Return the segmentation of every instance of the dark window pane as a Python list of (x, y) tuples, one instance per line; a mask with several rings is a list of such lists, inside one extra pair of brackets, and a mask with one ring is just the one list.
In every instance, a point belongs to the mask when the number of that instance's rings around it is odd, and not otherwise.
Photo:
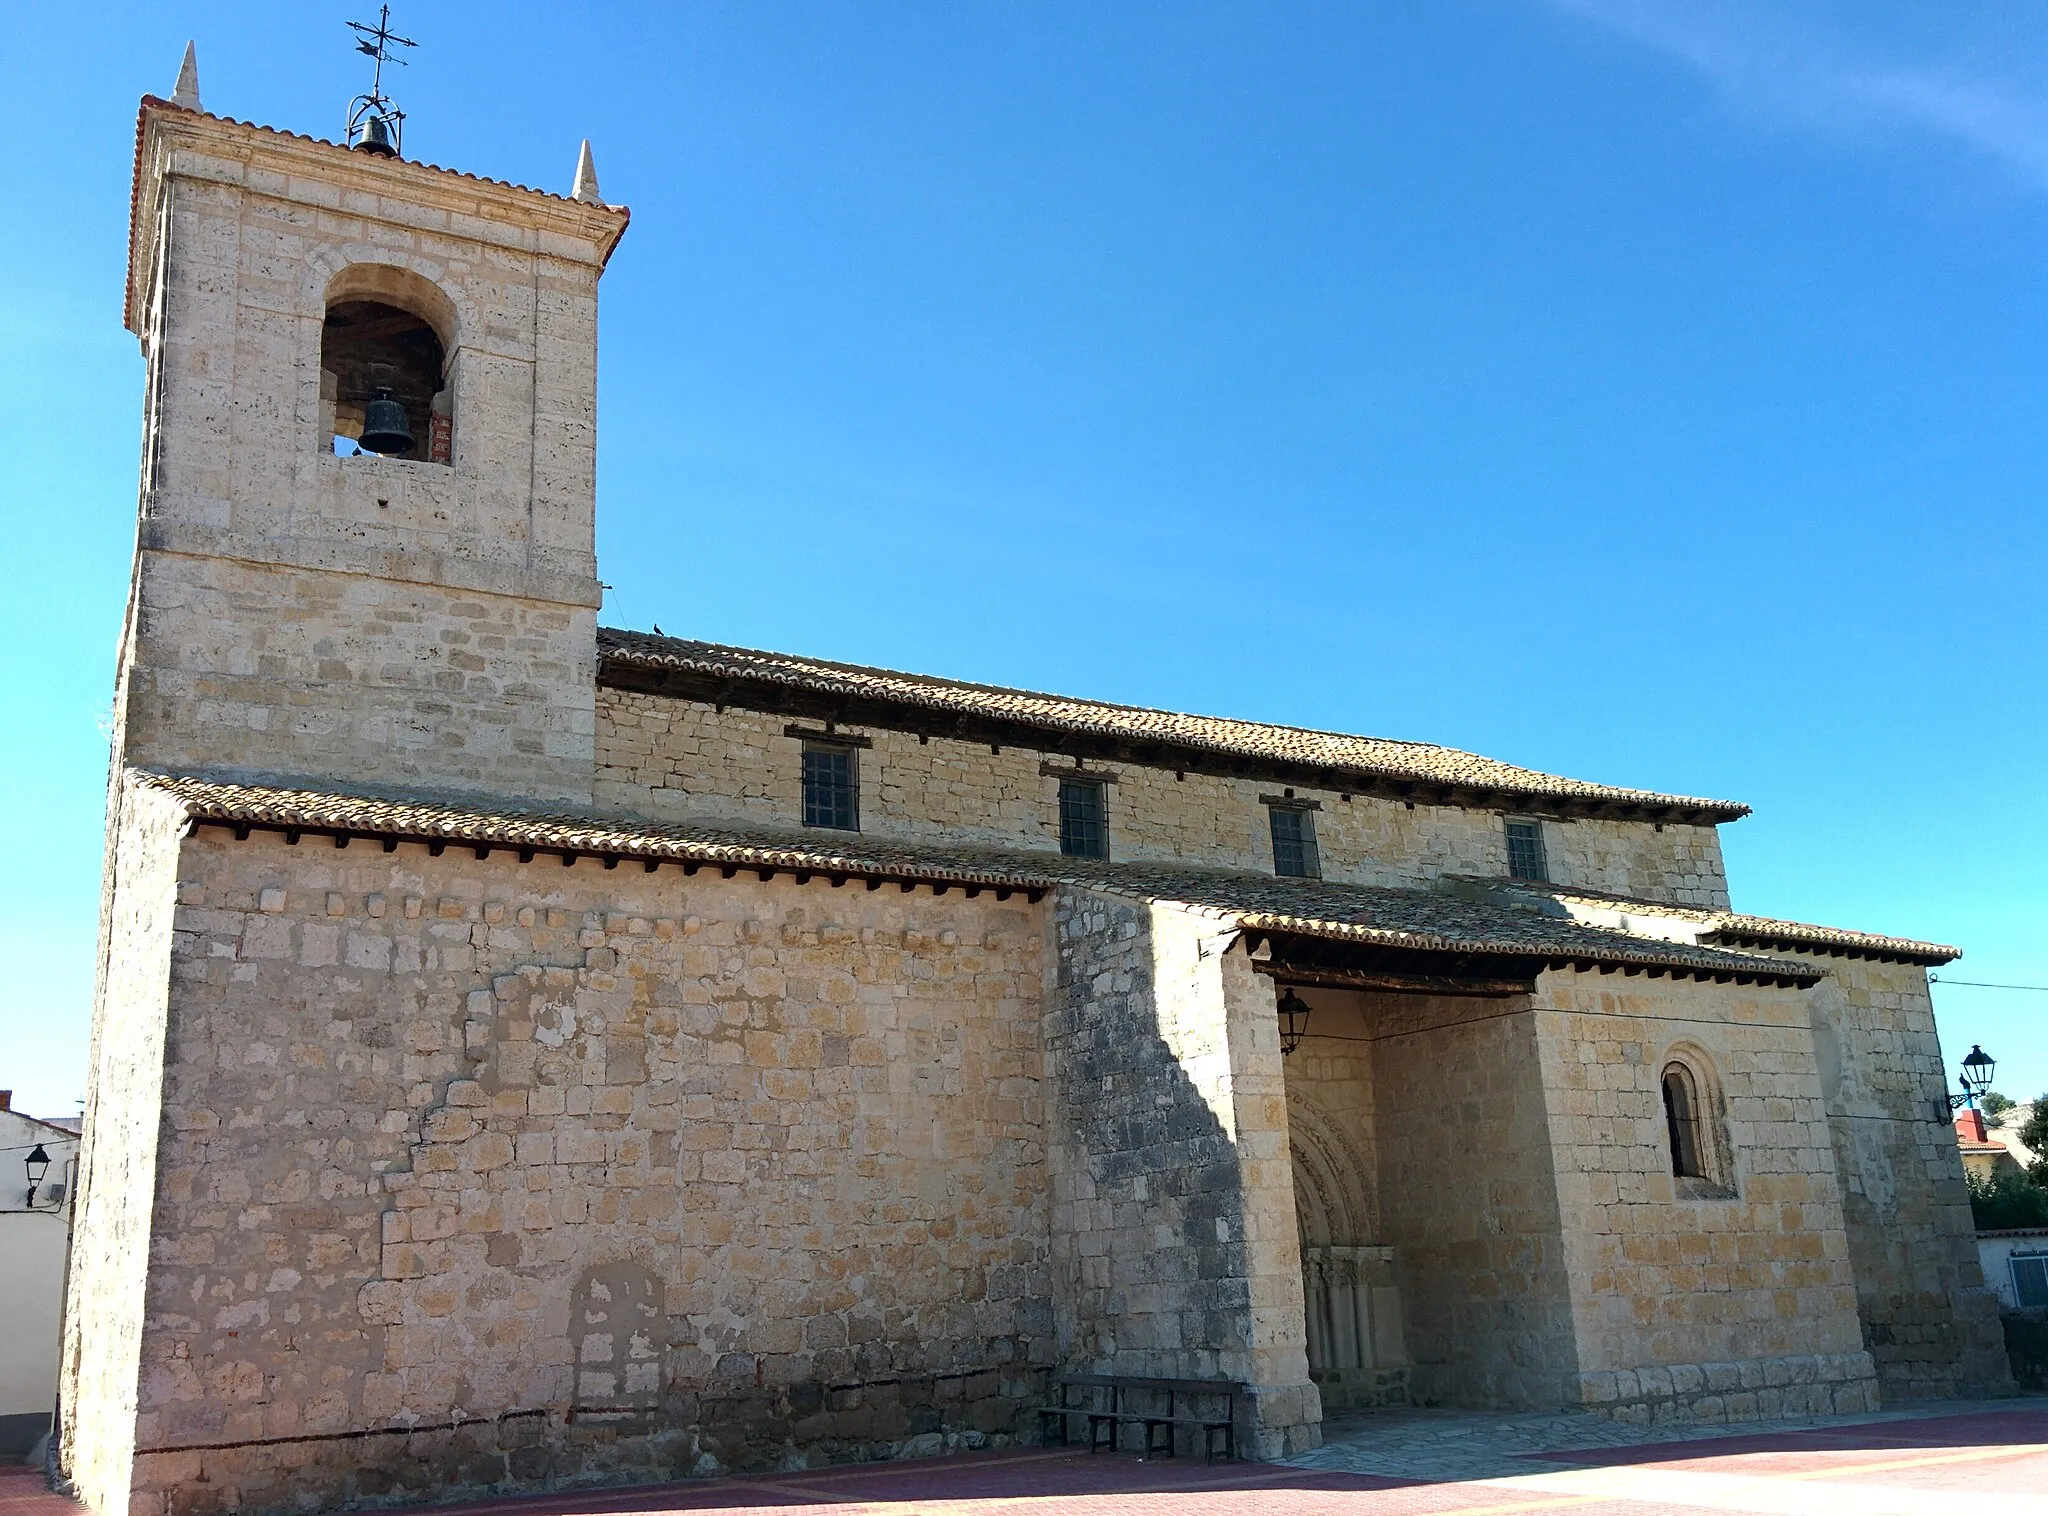
[(1275, 870), (1277, 875), (1299, 877), (1319, 877), (1319, 861), (1314, 837), (1312, 813), (1306, 810), (1275, 807), (1269, 810)]
[(854, 750), (846, 748), (807, 744), (803, 752), (803, 821), (806, 826), (858, 830), (858, 795)]
[(1698, 1114), (1690, 1085), (1684, 1074), (1673, 1068), (1662, 1079), (1663, 1095), (1674, 1175), (1680, 1177), (1704, 1177), (1699, 1148)]
[(1107, 855), (1107, 837), (1104, 810), (1104, 788), (1101, 784), (1084, 781), (1061, 780), (1059, 790), (1060, 840), (1063, 854), (1104, 859)]
[(1540, 823), (1533, 821), (1509, 820), (1506, 825), (1510, 877), (1539, 881), (1548, 880), (1547, 867)]
[(2011, 1257), (2009, 1264), (2018, 1305), (2026, 1309), (2048, 1307), (2048, 1258), (2036, 1257)]

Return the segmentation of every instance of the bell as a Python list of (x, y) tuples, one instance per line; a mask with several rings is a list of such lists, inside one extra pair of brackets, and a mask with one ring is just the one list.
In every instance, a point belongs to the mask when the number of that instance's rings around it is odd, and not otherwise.
[(389, 388), (377, 388), (366, 406), (363, 431), (358, 439), (359, 447), (380, 454), (397, 454), (411, 451), (414, 442), (403, 405), (394, 398)]
[(361, 136), (353, 145), (355, 150), (389, 158), (397, 156), (388, 125), (382, 116), (372, 114), (363, 119)]

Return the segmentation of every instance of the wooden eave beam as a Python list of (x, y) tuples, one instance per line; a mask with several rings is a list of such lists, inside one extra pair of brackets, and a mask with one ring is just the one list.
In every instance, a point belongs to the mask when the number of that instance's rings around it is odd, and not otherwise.
[(531, 864), (541, 854), (554, 856), (567, 868), (586, 858), (601, 862), (607, 870), (615, 869), (623, 858), (637, 858), (651, 874), (665, 864), (677, 865), (689, 877), (708, 865), (730, 880), (747, 871), (764, 881), (786, 874), (801, 884), (823, 876), (838, 888), (854, 877), (867, 880), (870, 890), (894, 882), (906, 893), (924, 886), (939, 896), (959, 887), (972, 898), (985, 890), (994, 892), (1000, 901), (1020, 892), (1034, 905), (1044, 898), (1051, 885), (1011, 879), (952, 879), (885, 869), (868, 870), (755, 860), (734, 861), (681, 857), (611, 848), (599, 849), (569, 844), (531, 844), (501, 840), (395, 832), (388, 829), (285, 824), (196, 816), (187, 821), (184, 834), (190, 838), (209, 826), (229, 833), (237, 841), (247, 841), (254, 832), (274, 833), (296, 847), (305, 836), (328, 837), (338, 849), (358, 837), (378, 842), (390, 853), (402, 842), (425, 846), (432, 857), (442, 857), (451, 846), (470, 849), (480, 861), (496, 851), (513, 852), (521, 864)]

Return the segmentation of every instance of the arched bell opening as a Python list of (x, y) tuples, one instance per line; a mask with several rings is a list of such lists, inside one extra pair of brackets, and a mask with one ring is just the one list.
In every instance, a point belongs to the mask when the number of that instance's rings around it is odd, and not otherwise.
[(453, 460), (453, 392), (450, 384), (452, 313), (442, 292), (407, 270), (379, 267), (345, 269), (329, 287), (322, 329), (321, 356), (322, 445), (344, 455), (365, 452), (404, 459), (447, 464)]

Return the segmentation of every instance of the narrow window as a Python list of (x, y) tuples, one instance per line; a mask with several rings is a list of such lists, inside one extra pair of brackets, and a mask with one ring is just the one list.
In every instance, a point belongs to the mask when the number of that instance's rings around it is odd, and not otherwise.
[(1510, 819), (1505, 822), (1510, 877), (1538, 881), (1547, 881), (1548, 875), (1541, 823), (1533, 820)]
[(859, 830), (856, 755), (851, 747), (806, 742), (803, 751), (803, 821), (806, 826), (853, 830)]
[(1675, 1064), (1666, 1068), (1662, 1078), (1662, 1091), (1674, 1176), (1684, 1178), (1706, 1178), (1701, 1151), (1698, 1103), (1689, 1072)]
[(1095, 858), (1107, 858), (1107, 834), (1104, 801), (1104, 787), (1100, 782), (1061, 779), (1058, 796), (1061, 852), (1068, 855)]
[(2015, 1255), (2008, 1259), (2017, 1304), (2023, 1309), (2034, 1309), (2048, 1307), (2048, 1256)]
[(1320, 878), (1319, 856), (1314, 833), (1313, 812), (1302, 808), (1274, 805), (1269, 810), (1275, 873), (1281, 876)]

